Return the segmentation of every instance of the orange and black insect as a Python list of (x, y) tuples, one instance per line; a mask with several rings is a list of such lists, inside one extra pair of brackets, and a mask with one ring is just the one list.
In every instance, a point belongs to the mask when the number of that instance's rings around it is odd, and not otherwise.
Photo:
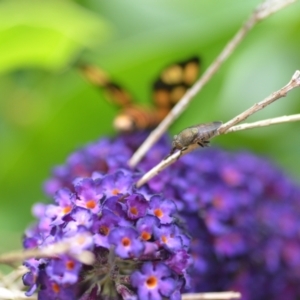
[(164, 69), (157, 80), (153, 84), (153, 103), (152, 107), (145, 107), (134, 102), (130, 94), (118, 84), (110, 80), (107, 74), (100, 69), (90, 65), (80, 65), (80, 69), (86, 78), (95, 85), (104, 89), (108, 96), (110, 102), (116, 105), (121, 109), (114, 121), (114, 127), (119, 131), (127, 132), (153, 128), (159, 124), (172, 108), (181, 98), (196, 80), (199, 72), (200, 60), (196, 56), (189, 59), (173, 64)]

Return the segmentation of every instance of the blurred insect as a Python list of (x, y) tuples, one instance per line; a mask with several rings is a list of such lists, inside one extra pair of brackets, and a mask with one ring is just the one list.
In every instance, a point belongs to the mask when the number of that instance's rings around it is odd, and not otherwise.
[(157, 80), (153, 84), (152, 88), (153, 92), (153, 103), (152, 107), (145, 107), (134, 102), (130, 94), (119, 85), (111, 81), (106, 73), (100, 69), (90, 65), (80, 64), (80, 69), (86, 78), (95, 85), (104, 89), (111, 103), (117, 105), (121, 110), (114, 120), (114, 127), (119, 131), (128, 132), (137, 130), (150, 129), (158, 125), (168, 113), (171, 109), (181, 98), (196, 80), (199, 72), (200, 62), (199, 58), (192, 57), (187, 60), (171, 65), (164, 69)]
[(217, 135), (218, 128), (222, 125), (222, 121), (214, 121), (216, 122), (206, 123), (200, 124), (189, 127), (183, 130), (177, 135), (173, 136), (172, 148), (169, 154), (166, 158), (173, 154), (176, 150), (176, 149), (180, 150), (180, 156), (183, 151), (187, 150), (190, 145), (197, 144), (201, 147), (209, 147), (209, 140), (213, 137)]

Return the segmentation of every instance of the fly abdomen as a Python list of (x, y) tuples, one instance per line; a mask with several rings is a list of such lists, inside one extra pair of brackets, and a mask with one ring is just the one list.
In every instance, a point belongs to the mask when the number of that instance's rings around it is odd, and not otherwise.
[(222, 125), (222, 122), (220, 121), (214, 121), (216, 122), (207, 123), (196, 125), (196, 126), (198, 129), (198, 140), (201, 140), (206, 141), (210, 139), (216, 135), (217, 133), (218, 128)]

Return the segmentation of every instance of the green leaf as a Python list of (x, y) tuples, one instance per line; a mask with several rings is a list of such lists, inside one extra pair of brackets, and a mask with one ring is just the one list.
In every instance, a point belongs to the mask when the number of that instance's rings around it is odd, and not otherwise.
[(61, 68), (73, 60), (76, 55), (85, 47), (90, 47), (97, 44), (105, 38), (110, 32), (107, 23), (100, 19), (99, 16), (69, 1), (22, 1), (9, 0), (0, 3), (0, 72), (31, 66), (35, 66), (53, 70)]

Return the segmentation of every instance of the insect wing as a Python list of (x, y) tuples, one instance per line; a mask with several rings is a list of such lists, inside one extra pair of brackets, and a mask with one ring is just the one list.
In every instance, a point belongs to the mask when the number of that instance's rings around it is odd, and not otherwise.
[(109, 102), (122, 108), (126, 107), (134, 102), (130, 94), (118, 84), (110, 80), (106, 72), (99, 68), (86, 64), (81, 64), (79, 67), (83, 75), (94, 85), (103, 89), (107, 95)]
[(220, 121), (216, 121), (214, 122), (198, 124), (189, 128), (196, 127), (198, 128), (198, 138), (196, 139), (204, 140), (208, 140), (213, 137), (217, 134), (217, 130), (223, 123)]
[(113, 82), (109, 82), (104, 88), (108, 96), (111, 101), (112, 102), (118, 106), (122, 107), (126, 107), (132, 104), (133, 102), (131, 95), (119, 85)]
[(103, 89), (107, 95), (108, 101), (122, 109), (114, 120), (114, 126), (119, 131), (133, 131), (153, 128), (159, 124), (168, 113), (173, 106), (177, 103), (196, 79), (199, 72), (200, 60), (196, 56), (189, 59), (172, 65), (164, 69), (157, 80), (153, 83), (154, 97), (154, 108), (146, 108), (134, 102), (130, 94), (118, 84), (115, 82), (111, 81), (107, 73), (100, 68), (85, 64), (80, 64), (79, 68), (84, 76), (94, 85)]
[(154, 82), (153, 87), (153, 92), (154, 102), (155, 106), (159, 109), (166, 109), (170, 110), (182, 97), (191, 86), (196, 80), (199, 73), (200, 63), (200, 59), (197, 57), (192, 57), (189, 59), (169, 66), (163, 70), (159, 78)]

